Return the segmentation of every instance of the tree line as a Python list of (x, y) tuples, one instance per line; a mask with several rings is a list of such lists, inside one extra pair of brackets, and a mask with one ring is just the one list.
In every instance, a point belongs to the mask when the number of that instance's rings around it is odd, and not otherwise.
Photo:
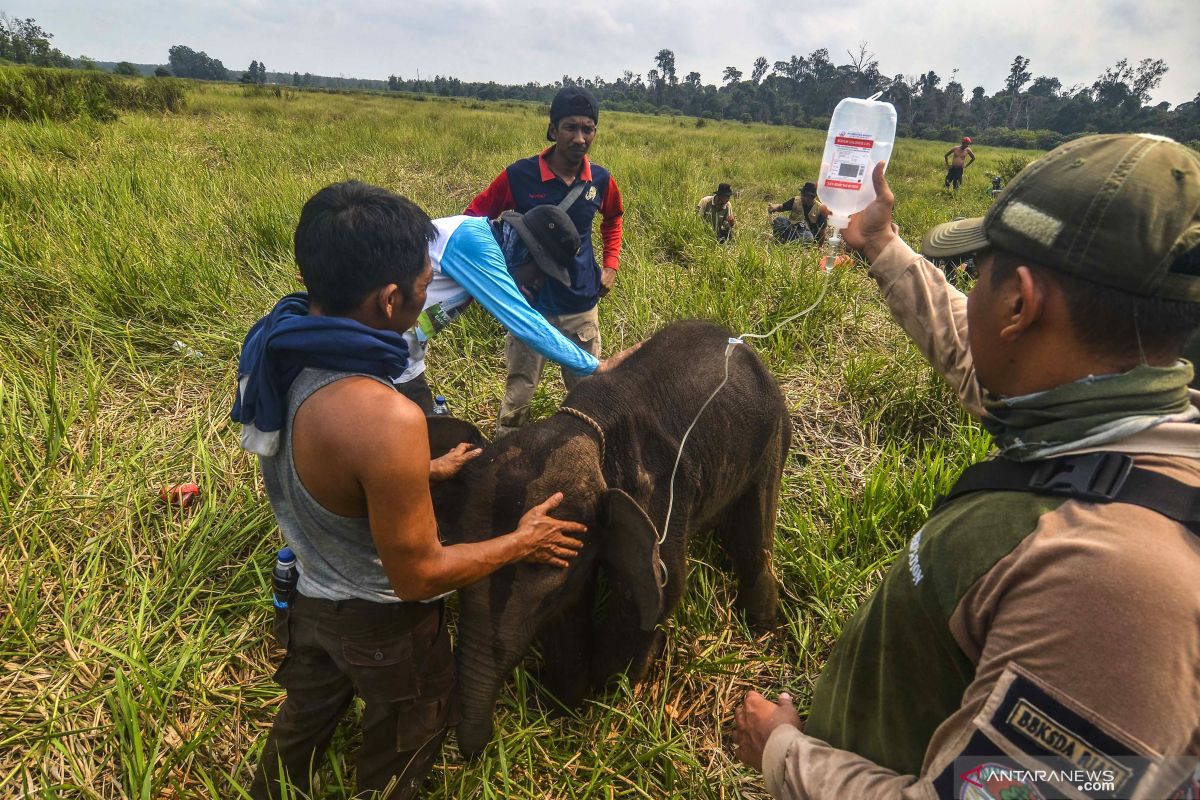
[[(244, 72), (228, 70), (220, 60), (182, 44), (169, 48), (167, 65), (154, 68), (154, 74), (198, 79), (330, 89), (396, 91), (491, 100), (510, 99), (548, 102), (562, 85), (581, 85), (593, 90), (606, 109), (819, 128), (825, 128), (836, 103), (843, 97), (880, 94), (897, 108), (899, 135), (953, 141), (966, 134), (982, 144), (1048, 149), (1071, 137), (1092, 132), (1146, 131), (1166, 135), (1200, 148), (1200, 94), (1172, 108), (1168, 102), (1150, 103), (1151, 95), (1169, 69), (1163, 59), (1119, 60), (1091, 82), (1066, 86), (1056, 77), (1032, 73), (1030, 59), (1016, 55), (1001, 88), (989, 96), (981, 85), (967, 91), (953, 70), (946, 80), (932, 69), (920, 75), (885, 75), (865, 42), (837, 65), (826, 48), (772, 62), (761, 56), (751, 64), (748, 75), (736, 66), (726, 66), (718, 83), (704, 83), (700, 73), (691, 71), (680, 77), (673, 50), (661, 48), (644, 74), (626, 69), (618, 79), (563, 75), (559, 81), (515, 85), (493, 82), (469, 82), (450, 76), (405, 79), (392, 74), (386, 81), (267, 71), (263, 63), (255, 59)], [(99, 69), (99, 64), (83, 55), (75, 60), (50, 45), (51, 36), (32, 19), (11, 19), (0, 12), (0, 59), (19, 64)], [(120, 61), (112, 70), (120, 74), (139, 75), (147, 68)]]
[(1057, 77), (1032, 74), (1030, 59), (1017, 54), (1001, 89), (989, 96), (981, 85), (967, 93), (954, 70), (946, 81), (933, 70), (920, 75), (885, 75), (864, 43), (841, 64), (834, 63), (827, 48), (771, 63), (764, 56), (754, 60), (748, 75), (734, 65), (724, 68), (719, 85), (704, 83), (700, 74), (692, 70), (680, 78), (673, 51), (661, 48), (645, 75), (628, 70), (617, 80), (565, 76), (553, 84), (502, 85), (493, 82), (471, 83), (440, 76), (423, 80), (388, 77), (389, 90), (496, 99), (549, 100), (560, 86), (573, 84), (589, 87), (609, 109), (820, 128), (825, 128), (837, 102), (847, 96), (865, 97), (878, 93), (897, 108), (899, 135), (952, 141), (969, 134), (979, 143), (1048, 149), (1074, 136), (1094, 132), (1146, 131), (1158, 133), (1200, 146), (1200, 92), (1190, 101), (1172, 107), (1168, 102), (1150, 104), (1151, 95), (1169, 68), (1162, 59), (1144, 59), (1135, 65), (1121, 58), (1089, 84), (1064, 85)]

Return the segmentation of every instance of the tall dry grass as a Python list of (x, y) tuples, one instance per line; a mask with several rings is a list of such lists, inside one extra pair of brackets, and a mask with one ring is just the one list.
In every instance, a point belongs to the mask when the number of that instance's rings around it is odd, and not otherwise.
[[(325, 183), (354, 177), (405, 193), (435, 216), (457, 213), (504, 165), (541, 147), (546, 123), (535, 106), (298, 93), (247, 97), (235, 87), (197, 86), (182, 114), (127, 113), (111, 124), (0, 121), (0, 519), (5, 535), (0, 553), (0, 793), (9, 796), (108, 798), (240, 797), (282, 693), (270, 678), (279, 655), (269, 644), (268, 572), (280, 539), (251, 458), (238, 449), (228, 414), (239, 342), (250, 324), (297, 284), (290, 239), (302, 203)], [(804, 320), (755, 345), (784, 387), (795, 421), (794, 447), (784, 484), (775, 559), (784, 594), (779, 632), (756, 639), (730, 611), (731, 584), (716, 549), (701, 541), (693, 549), (687, 598), (671, 622), (668, 650), (646, 685), (592, 700), (575, 717), (553, 718), (528, 703), (533, 678), (520, 669), (502, 696), (494, 742), (478, 762), (464, 763), (451, 743), (431, 780), (431, 797), (764, 797), (760, 779), (735, 764), (728, 745), (732, 707), (747, 688), (789, 689), (803, 704), (842, 626), (961, 467), (985, 452), (986, 440), (885, 313), (872, 281), (857, 269), (837, 273), (822, 304)], [(614, 173), (626, 200), (626, 242), (616, 291), (600, 305), (606, 353), (633, 344), (674, 318), (711, 317), (737, 332), (761, 332), (815, 299), (821, 285), (814, 251), (770, 243), (765, 204), (791, 195), (815, 173), (823, 138), (820, 132), (605, 113), (593, 155)], [(429, 376), (457, 414), (489, 428), (503, 390), (502, 332), (476, 308), (435, 342)], [(903, 234), (913, 240), (934, 223), (987, 207), (985, 171), (1005, 154), (983, 151), (959, 195), (943, 193), (940, 145), (902, 141), (890, 169)], [(692, 209), (720, 180), (733, 183), (739, 223), (733, 244), (718, 247)], [(350, 796), (355, 721), (349, 718), (329, 751), (320, 797)], [(188, 511), (161, 505), (159, 487), (190, 479), (202, 485), (202, 499)], [(550, 413), (562, 396), (558, 380), (547, 380), (534, 401), (538, 413)], [(202, 354), (188, 358), (171, 349), (177, 339)]]

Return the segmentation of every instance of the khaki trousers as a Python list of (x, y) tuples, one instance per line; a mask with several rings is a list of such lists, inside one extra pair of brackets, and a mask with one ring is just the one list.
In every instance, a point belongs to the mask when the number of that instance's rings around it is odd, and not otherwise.
[[(531, 400), (538, 385), (546, 359), (508, 333), (505, 348), (507, 375), (505, 392), (498, 417), (496, 431), (497, 438), (512, 432), (529, 421)], [(598, 324), (598, 310), (594, 307), (588, 311), (548, 317), (548, 321), (567, 338), (587, 352), (599, 359), (601, 351), (601, 341)], [(583, 377), (563, 367), (562, 372), (564, 384), (569, 392)]]

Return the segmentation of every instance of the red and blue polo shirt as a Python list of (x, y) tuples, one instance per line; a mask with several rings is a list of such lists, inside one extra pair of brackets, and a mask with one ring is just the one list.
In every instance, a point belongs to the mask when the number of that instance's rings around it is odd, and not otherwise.
[[(547, 316), (587, 311), (595, 306), (599, 298), (600, 274), (592, 239), (592, 225), (598, 211), (602, 216), (601, 227), (604, 266), (617, 270), (621, 245), (623, 205), (618, 187), (608, 170), (589, 161), (585, 155), (578, 179), (590, 184), (567, 211), (581, 236), (581, 248), (570, 271), (571, 286), (567, 287), (555, 281), (547, 281), (531, 303), (533, 307)], [(547, 162), (552, 146), (539, 154), (513, 163), (497, 176), (490, 185), (473, 200), (464, 212), (468, 215), (495, 218), (506, 209), (525, 213), (537, 205), (560, 203), (572, 188), (553, 172)]]

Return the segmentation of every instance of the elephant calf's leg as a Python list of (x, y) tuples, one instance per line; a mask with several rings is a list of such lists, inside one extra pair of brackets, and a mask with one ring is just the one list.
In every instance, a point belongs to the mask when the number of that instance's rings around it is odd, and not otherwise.
[(738, 585), (736, 607), (746, 615), (747, 623), (756, 628), (774, 628), (778, 600), (778, 587), (771, 568), (778, 503), (780, 476), (777, 470), (767, 470), (767, 474), (727, 509), (714, 529), (715, 536), (731, 560)]
[(539, 637), (543, 658), (543, 663), (537, 677), (542, 686), (553, 698), (552, 704), (559, 704), (566, 709), (573, 709), (580, 706), (589, 689), (588, 663), (591, 632), (590, 628), (591, 596), (589, 592), (587, 599), (575, 603), (547, 622), (543, 627)]
[(612, 679), (624, 674), (628, 676), (631, 685), (636, 685), (644, 678), (653, 660), (660, 654), (665, 641), (663, 633), (657, 627), (650, 631), (642, 631), (639, 624), (639, 613), (632, 603), (622, 602), (616, 596), (610, 596), (604, 610), (604, 618), (600, 633), (593, 650), (592, 677), (596, 687), (603, 690), (610, 687)]

